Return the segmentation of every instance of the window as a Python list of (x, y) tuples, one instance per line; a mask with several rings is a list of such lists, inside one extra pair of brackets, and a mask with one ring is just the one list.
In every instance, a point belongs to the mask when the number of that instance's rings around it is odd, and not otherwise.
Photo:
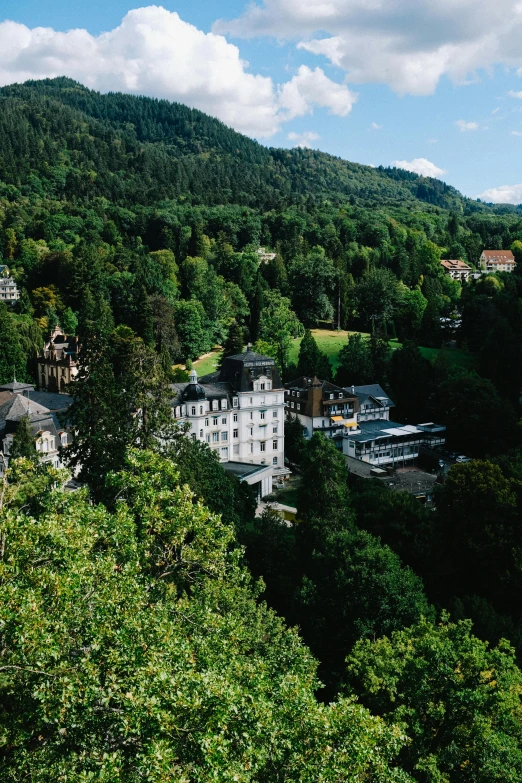
[(273, 433), (276, 434), (278, 433), (278, 427), (277, 425), (273, 427)]
[(272, 458), (274, 459), (272, 460), (273, 464), (273, 465), (277, 465), (278, 463), (278, 458), (277, 456)]
[(217, 400), (213, 400), (212, 403), (212, 410), (214, 411), (218, 410), (218, 402)]
[(278, 450), (278, 442), (277, 440), (273, 440), (273, 450)]
[(238, 429), (234, 429), (233, 432), (233, 438), (237, 438), (239, 437), (239, 433)]
[(224, 459), (228, 459), (228, 447), (222, 447), (221, 450), (221, 458)]
[(297, 410), (300, 411), (301, 409), (301, 405), (299, 404), (297, 404)]
[(219, 441), (219, 433), (215, 432), (213, 433), (212, 434), (212, 442), (214, 442), (214, 443)]
[(292, 400), (291, 404), (291, 408), (294, 408), (295, 406), (295, 404)]
[(175, 410), (176, 419), (177, 418), (179, 418), (181, 414), (181, 410), (180, 406), (177, 406)]
[(249, 431), (250, 437), (253, 437), (253, 428), (251, 428), (253, 427), (249, 428)]
[(221, 401), (221, 408), (222, 410), (226, 410), (227, 408), (227, 399), (225, 398), (224, 397)]
[(213, 426), (217, 426), (219, 422), (219, 421), (218, 417), (213, 417), (212, 422), (213, 420)]
[(276, 418), (278, 416), (278, 412), (277, 410), (273, 410), (273, 414), (272, 412), (273, 418)]
[(210, 434), (207, 434), (206, 437), (206, 442), (209, 443), (210, 443)]
[(239, 444), (235, 444), (233, 447), (233, 454), (235, 455), (239, 455)]
[(227, 417), (222, 417), (221, 421), (222, 425), (226, 425), (227, 423)]
[(194, 406), (192, 406), (191, 411), (191, 415), (195, 416), (196, 414), (196, 407)]
[(329, 397), (330, 399), (334, 399), (335, 396), (334, 393), (330, 393)]
[(207, 417), (205, 420), (205, 426), (208, 427), (209, 425), (209, 420)]
[(260, 417), (263, 421), (265, 418), (265, 411), (261, 411), (260, 413)]
[(265, 390), (265, 383), (260, 383), (260, 389), (261, 391)]
[(266, 446), (265, 442), (261, 442), (260, 445), (260, 450), (261, 452), (265, 452), (266, 448)]
[(297, 392), (297, 397), (300, 397), (300, 392)]
[(202, 415), (203, 415), (204, 410), (202, 405), (200, 405), (199, 410), (199, 414)]
[(193, 440), (196, 440), (196, 434), (194, 433), (192, 433), (191, 436)]
[(233, 421), (236, 422), (238, 421), (238, 414), (234, 414), (233, 417)]
[(250, 420), (253, 420), (253, 412), (250, 412)]
[(267, 390), (271, 390), (272, 386), (271, 381), (267, 381), (266, 384), (266, 388)]
[(239, 401), (237, 397), (236, 396), (233, 400), (233, 407), (236, 408), (239, 406)]
[(200, 429), (200, 437), (202, 440), (204, 436), (204, 432), (203, 429)]
[(228, 439), (228, 433), (226, 432), (221, 432), (221, 440), (223, 441), (227, 441)]
[(253, 397), (250, 397), (249, 400), (249, 404), (252, 405), (253, 403)]
[(250, 445), (250, 453), (253, 453), (254, 449), (254, 445), (252, 442)]

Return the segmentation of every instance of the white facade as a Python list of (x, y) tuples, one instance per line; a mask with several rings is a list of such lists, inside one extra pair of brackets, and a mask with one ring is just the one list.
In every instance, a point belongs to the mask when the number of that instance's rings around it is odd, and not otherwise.
[(484, 250), (481, 255), (479, 261), (479, 265), (482, 270), (489, 274), (497, 272), (513, 272), (516, 264), (512, 251), (498, 251)]
[[(216, 380), (198, 382), (197, 374), (193, 369), (188, 385), (178, 384), (179, 394), (173, 405), (174, 416), (179, 421), (188, 424), (188, 436), (205, 443), (217, 453), (222, 463), (241, 463), (268, 469), (249, 479), (247, 474), (240, 477), (250, 484), (259, 484), (260, 493), (262, 497), (272, 492), (272, 477), (284, 471), (284, 388), (273, 388), (273, 378), (262, 374), (256, 376), (251, 384), (251, 389), (244, 391), (235, 390), (230, 383)], [(274, 361), (267, 358), (265, 363)]]
[(13, 302), (20, 299), (20, 292), (14, 279), (10, 276), (9, 269), (5, 266), (0, 266), (0, 301)]

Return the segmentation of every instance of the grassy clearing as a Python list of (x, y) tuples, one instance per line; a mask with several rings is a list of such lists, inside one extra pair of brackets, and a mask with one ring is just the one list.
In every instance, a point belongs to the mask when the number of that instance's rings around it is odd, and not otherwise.
[(213, 372), (217, 369), (219, 358), (222, 350), (220, 346), (214, 348), (212, 352), (208, 355), (195, 361), (193, 364), (199, 376), (203, 376)]
[[(319, 329), (313, 329), (312, 333), (321, 351), (327, 355), (335, 371), (339, 365), (338, 357), (340, 350), (347, 342), (349, 335), (356, 333), (352, 331), (342, 331)], [(458, 366), (468, 369), (472, 367), (474, 362), (473, 356), (469, 352), (459, 349), (445, 351), (449, 365)], [(424, 357), (434, 362), (442, 349), (423, 347), (419, 348)], [(293, 341), (291, 353), (291, 361), (297, 364), (299, 352), (301, 337)], [(396, 339), (392, 339), (388, 342), (393, 351), (402, 347), (402, 343)], [(360, 333), (364, 337), (369, 338), (369, 333)]]

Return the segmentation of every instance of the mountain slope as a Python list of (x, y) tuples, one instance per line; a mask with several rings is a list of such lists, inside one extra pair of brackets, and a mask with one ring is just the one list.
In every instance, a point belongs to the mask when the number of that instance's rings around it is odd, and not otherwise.
[(0, 179), (26, 192), (37, 189), (59, 198), (89, 198), (100, 196), (121, 204), (152, 204), (165, 199), (181, 199), (204, 204), (234, 203), (268, 209), (313, 198), (341, 202), (351, 196), (367, 202), (398, 204), (421, 202), (447, 209), (468, 210), (481, 209), (481, 205), (464, 198), (454, 189), (439, 181), (394, 169), (375, 168), (345, 161), (322, 152), (307, 150), (269, 149), (227, 127), (219, 121), (201, 112), (176, 103), (122, 94), (100, 95), (69, 79), (59, 78), (0, 88)]

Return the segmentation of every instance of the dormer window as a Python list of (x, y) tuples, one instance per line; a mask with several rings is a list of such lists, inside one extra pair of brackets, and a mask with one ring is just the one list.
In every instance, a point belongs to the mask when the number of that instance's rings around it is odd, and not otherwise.
[(239, 403), (239, 401), (237, 397), (233, 398), (233, 407), (236, 408), (238, 407)]
[(221, 401), (221, 408), (222, 410), (226, 410), (227, 408), (227, 402), (226, 398), (223, 398)]
[(335, 394), (334, 393), (330, 393), (329, 397), (330, 399), (334, 399), (335, 398)]
[(212, 403), (212, 410), (215, 411), (219, 409), (219, 405), (217, 400), (213, 400)]

